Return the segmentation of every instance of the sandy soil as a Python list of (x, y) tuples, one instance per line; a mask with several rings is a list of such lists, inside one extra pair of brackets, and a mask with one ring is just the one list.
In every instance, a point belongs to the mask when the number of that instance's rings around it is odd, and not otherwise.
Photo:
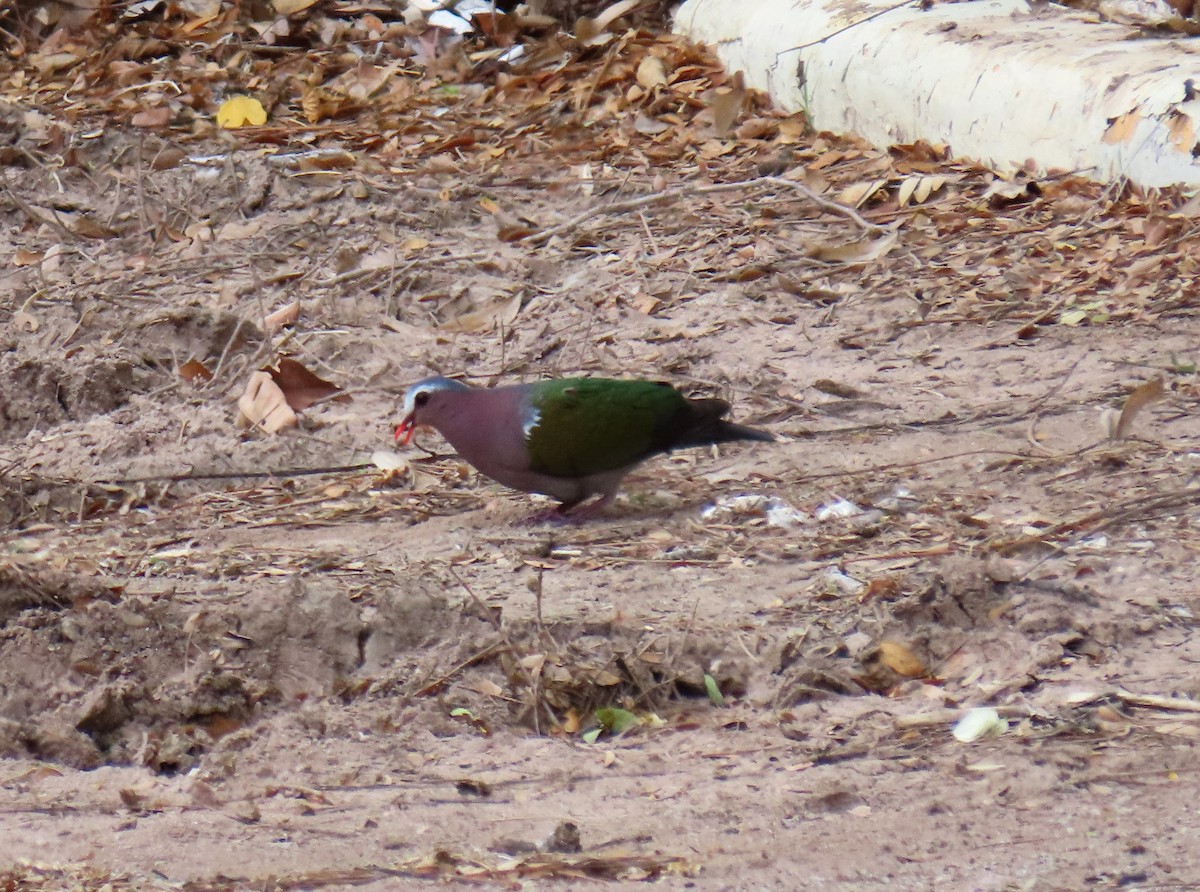
[[(624, 130), (620, 114), (553, 159), (517, 139), (503, 162), (449, 151), (313, 173), (273, 165), (249, 143), (183, 142), (188, 156), (233, 151), (224, 167), (139, 168), (138, 135), (116, 124), (83, 145), (87, 165), (9, 169), (0, 254), (10, 259), (0, 297), (0, 460), (5, 524), (0, 546), (0, 881), (4, 889), (390, 889), (433, 877), (513, 886), (558, 877), (563, 888), (650, 880), (665, 888), (1052, 890), (1196, 888), (1200, 870), (1194, 835), (1200, 696), (1194, 557), (1197, 550), (1194, 278), (1197, 237), (1188, 208), (1061, 179), (988, 193), (992, 176), (972, 168), (790, 131), (766, 112), (767, 129), (715, 156), (702, 136), (676, 162), (653, 162), (654, 138)], [(411, 470), (390, 479), (373, 467), (304, 476), (297, 469), (361, 465), (389, 442), (404, 384), (434, 371), (504, 381), (570, 373), (659, 377), (734, 402), (734, 418), (773, 430), (780, 442), (683, 453), (646, 464), (607, 513), (578, 527), (528, 524), (541, 502), (483, 481), (453, 457), (410, 453)], [(605, 213), (606, 205), (677, 187), (746, 180), (790, 142), (790, 167), (828, 195), (878, 176), (887, 188), (860, 210), (874, 224), (898, 224), (896, 244), (875, 260), (813, 250), (880, 236), (772, 181)], [(354, 396), (303, 411), (299, 429), (272, 435), (237, 428), (235, 403), (251, 372), (283, 350)], [(1105, 439), (1102, 415), (1158, 374), (1167, 388), (1119, 442)], [(1009, 723), (1004, 734), (961, 743), (950, 732), (964, 708), (994, 705)], [(899, 208), (896, 189), (914, 170), (952, 178), (924, 204)], [(543, 242), (499, 239), (493, 203), (536, 233), (596, 210)], [(120, 238), (64, 238), (61, 227), (85, 213), (126, 231)], [(641, 724), (587, 743), (599, 709), (626, 708)], [(269, 333), (266, 314), (300, 300), (297, 323)], [(209, 384), (179, 375), (193, 357), (215, 374)], [(136, 229), (148, 208), (173, 234)], [(60, 222), (32, 222), (31, 209), (50, 207)], [(626, 95), (619, 79), (595, 99)]]

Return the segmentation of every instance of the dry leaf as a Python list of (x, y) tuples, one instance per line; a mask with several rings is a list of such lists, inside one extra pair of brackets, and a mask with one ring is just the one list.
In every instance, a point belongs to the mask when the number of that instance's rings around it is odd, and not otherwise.
[(639, 64), (636, 74), (637, 83), (647, 91), (651, 91), (656, 88), (666, 86), (668, 81), (665, 66), (662, 60), (656, 56), (646, 55)]
[(475, 678), (465, 684), (464, 686), (486, 696), (496, 697), (500, 697), (504, 696), (504, 691), (499, 685), (487, 678)]
[(710, 105), (713, 133), (717, 136), (724, 136), (728, 134), (743, 110), (746, 93), (742, 72), (738, 71), (734, 75), (730, 89), (724, 92), (719, 93), (711, 100)]
[(84, 238), (112, 238), (119, 234), (116, 231), (98, 222), (85, 214), (80, 214), (73, 222), (70, 227), (71, 231)]
[(844, 244), (824, 245), (815, 246), (808, 252), (808, 256), (823, 261), (843, 263), (864, 263), (876, 260), (886, 255), (894, 247), (898, 240), (898, 233), (893, 229), (875, 238), (870, 238)]
[(880, 576), (872, 579), (868, 585), (859, 596), (859, 600), (863, 602), (879, 597), (893, 598), (899, 595), (901, 588), (898, 580), (892, 576)]
[(159, 151), (151, 161), (150, 166), (152, 170), (159, 171), (167, 170), (175, 168), (188, 157), (186, 152), (177, 147), (168, 147)]
[(195, 384), (205, 383), (213, 379), (213, 373), (206, 367), (204, 363), (194, 358), (187, 361), (179, 370), (180, 376), (190, 383)]
[(266, 122), (267, 115), (261, 103), (253, 97), (242, 95), (236, 95), (225, 101), (218, 110), (216, 120), (219, 126), (226, 129), (234, 129), (246, 126), (260, 126)]
[(166, 127), (170, 120), (171, 112), (167, 106), (143, 110), (133, 115), (131, 119), (131, 124), (136, 127), (152, 129)]
[(28, 61), (33, 65), (44, 75), (50, 75), (59, 70), (73, 66), (80, 61), (80, 56), (71, 52), (60, 52), (47, 54), (37, 53), (29, 56)]
[(902, 181), (898, 190), (897, 197), (898, 205), (903, 208), (911, 203), (919, 204), (924, 202), (947, 182), (947, 176), (928, 176), (918, 175), (909, 177)]
[(36, 333), (40, 328), (40, 323), (36, 317), (31, 313), (24, 309), (20, 309), (13, 314), (13, 321), (19, 330), (31, 333)]
[(358, 163), (358, 159), (354, 154), (344, 151), (325, 151), (323, 152), (305, 153), (298, 161), (297, 167), (300, 172), (307, 173), (336, 170), (346, 170), (353, 169)]
[(1165, 395), (1163, 379), (1159, 376), (1137, 387), (1127, 398), (1119, 416), (1113, 428), (1111, 439), (1117, 441), (1125, 439), (1130, 433), (1138, 413), (1149, 404), (1162, 399)]
[(878, 661), (900, 675), (910, 678), (921, 678), (927, 675), (928, 671), (924, 663), (910, 648), (903, 644), (895, 641), (882, 641), (877, 649), (875, 656)]
[(990, 185), (980, 198), (995, 206), (1004, 206), (1033, 199), (1041, 194), (1041, 188), (1036, 182), (1019, 179), (1010, 181), (996, 178)]
[(493, 300), (490, 305), (461, 314), (443, 323), (439, 327), (445, 331), (468, 333), (475, 333), (492, 330), (498, 325), (508, 328), (515, 320), (521, 308), (522, 293), (519, 292), (510, 297)]
[(612, 35), (608, 31), (608, 27), (618, 18), (637, 8), (644, 0), (621, 0), (603, 11), (593, 19), (581, 17), (576, 21), (574, 31), (577, 41), (584, 45), (597, 45), (612, 39)]
[(538, 230), (529, 224), (518, 220), (504, 213), (499, 213), (496, 220), (497, 226), (496, 233), (497, 239), (503, 242), (509, 243), (518, 241), (536, 233)]
[(634, 120), (634, 129), (637, 133), (648, 136), (655, 136), (669, 129), (671, 125), (651, 117), (644, 112), (639, 110)]
[(341, 388), (321, 378), (290, 357), (280, 357), (276, 368), (269, 367), (262, 370), (270, 375), (282, 392), (288, 405), (293, 410), (299, 412), (317, 403), (331, 398), (348, 401), (350, 397), (342, 392)]
[(264, 327), (268, 333), (275, 333), (284, 326), (295, 324), (299, 317), (301, 306), (299, 301), (294, 301), (265, 316)]
[(1163, 243), (1174, 227), (1168, 217), (1156, 216), (1147, 219), (1144, 224), (1143, 235), (1146, 247), (1151, 248), (1156, 247)]
[(239, 416), (238, 423), (240, 427), (259, 426), (269, 433), (274, 433), (287, 428), (296, 426), (298, 422), (296, 414), (288, 404), (283, 392), (268, 372), (258, 371), (251, 374), (245, 393), (238, 399)]
[(854, 208), (858, 208), (887, 185), (887, 179), (875, 179), (853, 184), (843, 189), (834, 197), (838, 203)]
[(316, 0), (272, 0), (272, 5), (277, 13), (281, 15), (288, 15), (305, 10), (315, 4)]

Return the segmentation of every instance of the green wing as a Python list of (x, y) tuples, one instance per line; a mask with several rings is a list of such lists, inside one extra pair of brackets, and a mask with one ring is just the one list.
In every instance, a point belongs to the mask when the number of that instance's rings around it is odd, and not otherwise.
[(687, 400), (670, 385), (657, 382), (586, 378), (574, 378), (541, 382), (533, 386), (530, 396), (530, 408), (538, 413), (537, 422), (528, 430), (526, 442), (533, 470), (563, 477), (582, 476), (626, 467), (670, 447), (670, 435), (679, 419), (689, 414)]

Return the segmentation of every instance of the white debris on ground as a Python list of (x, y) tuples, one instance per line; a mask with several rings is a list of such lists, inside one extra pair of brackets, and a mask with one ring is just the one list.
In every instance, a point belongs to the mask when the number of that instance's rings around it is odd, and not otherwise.
[(780, 528), (792, 528), (802, 525), (808, 521), (808, 516), (802, 511), (781, 498), (762, 494), (737, 494), (729, 496), (722, 497), (702, 509), (701, 516), (704, 520), (728, 519), (734, 517), (763, 517), (769, 526)]

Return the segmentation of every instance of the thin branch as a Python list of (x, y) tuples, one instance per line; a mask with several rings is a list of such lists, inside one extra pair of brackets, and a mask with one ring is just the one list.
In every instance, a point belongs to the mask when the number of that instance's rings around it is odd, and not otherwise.
[(905, 0), (892, 6), (877, 11), (850, 23), (824, 36), (800, 45), (777, 52), (775, 65), (779, 65), (779, 58), (785, 54), (798, 52), (825, 42), (845, 32), (904, 7), (918, 4), (922, 0)]
[(805, 198), (823, 209), (846, 217), (860, 227), (871, 232), (889, 231), (895, 227), (877, 224), (867, 220), (852, 208), (823, 197), (805, 184), (777, 176), (765, 176), (736, 182), (711, 184), (698, 186), (688, 185), (672, 188), (605, 205), (598, 205), (591, 207), (562, 223), (528, 237), (524, 243), (535, 245), (543, 244), (556, 236), (574, 229), (591, 219), (605, 215), (615, 215), (636, 211), (649, 206), (672, 202), (688, 197), (759, 188), (765, 186), (780, 186), (800, 192)]
[(281, 478), (343, 473), (372, 469), (376, 465), (369, 463), (306, 469), (286, 469), (271, 471), (216, 473), (193, 473), (177, 475), (161, 475), (94, 481), (94, 485), (109, 486), (123, 486), (144, 483), (173, 483), (200, 480), (224, 480)]

